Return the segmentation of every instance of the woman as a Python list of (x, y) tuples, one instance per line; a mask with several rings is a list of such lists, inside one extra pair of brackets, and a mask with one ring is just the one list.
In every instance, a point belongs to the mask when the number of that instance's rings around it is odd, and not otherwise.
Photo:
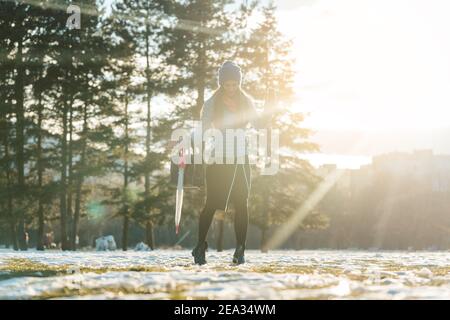
[[(245, 262), (244, 251), (245, 251), (248, 222), (248, 200), (250, 189), (251, 174), (247, 150), (236, 149), (232, 157), (232, 164), (230, 164), (230, 155), (226, 155), (226, 145), (232, 141), (226, 141), (226, 129), (243, 129), (250, 123), (256, 128), (264, 128), (264, 120), (257, 115), (252, 98), (241, 89), (242, 72), (239, 66), (231, 61), (225, 61), (218, 71), (218, 81), (219, 87), (209, 99), (204, 103), (201, 113), (202, 129), (206, 130), (210, 128), (218, 129), (222, 132), (224, 152), (224, 157), (222, 163), (206, 164), (206, 202), (199, 218), (199, 225), (198, 242), (192, 252), (196, 264), (206, 264), (205, 252), (208, 246), (206, 239), (209, 228), (216, 210), (226, 210), (230, 203), (234, 204), (235, 213), (234, 222), (236, 241), (236, 249), (233, 256), (233, 263), (241, 264)], [(245, 163), (236, 161), (239, 156), (244, 157)]]

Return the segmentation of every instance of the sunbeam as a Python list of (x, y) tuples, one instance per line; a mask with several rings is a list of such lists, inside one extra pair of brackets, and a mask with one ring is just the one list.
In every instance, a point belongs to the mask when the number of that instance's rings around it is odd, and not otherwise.
[[(212, 28), (204, 26), (199, 21), (183, 19), (177, 19), (176, 23), (171, 26), (174, 30), (182, 30), (196, 33), (200, 33), (219, 36), (230, 30), (223, 28)], [(51, 2), (35, 0), (25, 0), (20, 2), (21, 3), (41, 8), (45, 10), (67, 11), (68, 3), (66, 2)], [(119, 13), (116, 11), (109, 16), (115, 19), (120, 19), (130, 21), (140, 21), (145, 25), (160, 26), (162, 22), (158, 19), (142, 19), (146, 16), (139, 17), (138, 15), (131, 15)], [(93, 7), (84, 4), (80, 6), (82, 15), (99, 16), (102, 14)], [(17, 1), (11, 0), (0, 0), (6, 2), (17, 3)]]
[[(305, 202), (301, 205), (299, 209), (294, 212), (274, 233), (264, 245), (262, 250), (271, 250), (279, 247), (296, 231), (301, 223), (305, 218), (317, 205), (325, 196), (328, 192), (336, 183), (345, 171), (337, 169), (331, 171), (317, 187), (308, 197)], [(364, 144), (368, 143), (366, 134), (362, 134), (358, 141), (353, 145), (352, 149), (356, 149)]]

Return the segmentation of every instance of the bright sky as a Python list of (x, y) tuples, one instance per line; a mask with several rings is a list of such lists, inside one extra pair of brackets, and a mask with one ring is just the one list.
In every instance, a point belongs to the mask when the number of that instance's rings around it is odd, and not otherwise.
[[(321, 155), (309, 155), (313, 164), (336, 163), (340, 167), (356, 168), (370, 161), (372, 155), (394, 151), (408, 151), (427, 148), (432, 149), (437, 153), (450, 153), (450, 140), (446, 137), (450, 132), (450, 29), (450, 1), (440, 0), (273, 0), (278, 6), (280, 30), (294, 40), (294, 53), (297, 62), (296, 69), (297, 108), (311, 113), (303, 125), (319, 132), (312, 138), (323, 147)], [(369, 137), (364, 141), (354, 141), (353, 136), (360, 136), (365, 134)]]
[(450, 127), (450, 20), (448, 16), (450, 9), (450, 1), (424, 0), (278, 0), (280, 29), (294, 39), (297, 62), (298, 108), (312, 112), (308, 123), (316, 129), (359, 129), (369, 131), (393, 129), (424, 129)]

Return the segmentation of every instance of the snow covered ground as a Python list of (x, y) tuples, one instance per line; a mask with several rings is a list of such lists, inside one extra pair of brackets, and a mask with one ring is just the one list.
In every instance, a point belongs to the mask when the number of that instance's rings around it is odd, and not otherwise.
[(208, 265), (195, 266), (189, 250), (158, 250), (146, 252), (123, 251), (101, 252), (63, 252), (57, 251), (39, 252), (32, 250), (25, 252), (18, 252), (2, 249), (0, 253), (0, 299), (47, 299), (51, 298), (86, 299), (275, 299), (450, 299), (450, 252), (423, 252), (313, 251), (273, 251), (265, 254), (254, 250), (246, 250), (247, 263), (239, 266), (231, 265), (232, 249), (220, 253), (210, 250), (207, 254)]

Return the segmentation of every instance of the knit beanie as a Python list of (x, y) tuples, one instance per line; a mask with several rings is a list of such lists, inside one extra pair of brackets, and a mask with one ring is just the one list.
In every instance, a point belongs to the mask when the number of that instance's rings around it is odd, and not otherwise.
[(240, 67), (235, 63), (232, 61), (228, 60), (223, 63), (218, 72), (218, 84), (222, 86), (225, 81), (232, 80), (236, 81), (241, 85), (242, 74), (241, 71)]

